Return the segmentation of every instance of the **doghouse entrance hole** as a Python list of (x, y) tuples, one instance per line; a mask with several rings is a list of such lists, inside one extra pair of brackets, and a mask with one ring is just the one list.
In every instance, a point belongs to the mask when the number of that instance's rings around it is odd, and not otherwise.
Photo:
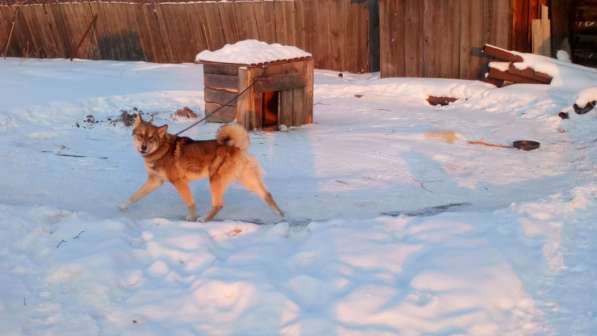
[(264, 92), (262, 102), (262, 128), (265, 130), (277, 130), (279, 121), (279, 91), (275, 91), (271, 92)]

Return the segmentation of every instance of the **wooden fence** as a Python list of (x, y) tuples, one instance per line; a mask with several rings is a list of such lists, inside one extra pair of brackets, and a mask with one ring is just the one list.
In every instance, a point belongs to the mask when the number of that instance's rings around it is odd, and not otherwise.
[(369, 12), (367, 2), (343, 0), (277, 0), (272, 1), (168, 3), (80, 2), (50, 3), (26, 5), (0, 5), (0, 47), (2, 52), (10, 34), (12, 23), (16, 16), (16, 24), (8, 51), (8, 56), (51, 57), (72, 57), (78, 43), (96, 15), (97, 21), (79, 49), (77, 57), (95, 59), (140, 60), (155, 62), (192, 62), (197, 52), (207, 49), (216, 50), (227, 44), (250, 38), (297, 46), (312, 53), (316, 68), (355, 72), (370, 72), (369, 42)]
[(484, 60), (473, 54), (486, 43), (509, 48), (511, 24), (511, 0), (380, 0), (380, 60), (382, 77), (404, 76), (421, 77), (437, 77), (479, 79)]

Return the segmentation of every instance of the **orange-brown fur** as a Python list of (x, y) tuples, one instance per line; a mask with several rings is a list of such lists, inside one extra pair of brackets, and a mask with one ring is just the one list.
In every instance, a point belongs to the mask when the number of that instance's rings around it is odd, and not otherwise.
[(156, 189), (166, 181), (172, 183), (180, 195), (188, 210), (187, 220), (197, 220), (197, 214), (194, 200), (188, 185), (190, 181), (205, 178), (209, 178), (212, 203), (212, 209), (203, 220), (208, 221), (214, 218), (223, 206), (223, 196), (230, 183), (237, 181), (264, 200), (278, 215), (283, 216), (282, 212), (264, 185), (258, 163), (246, 150), (249, 144), (249, 139), (247, 133), (242, 126), (235, 124), (224, 125), (219, 130), (216, 139), (212, 140), (198, 141), (185, 137), (180, 137), (167, 133), (167, 125), (157, 127), (137, 116), (133, 132), (133, 139), (135, 147), (143, 157), (148, 175), (147, 181), (120, 208), (124, 210)]

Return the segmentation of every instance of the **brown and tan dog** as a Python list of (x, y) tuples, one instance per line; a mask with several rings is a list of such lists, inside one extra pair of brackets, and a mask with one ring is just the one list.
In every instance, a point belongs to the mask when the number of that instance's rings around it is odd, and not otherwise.
[(157, 127), (144, 120), (137, 114), (132, 135), (135, 148), (143, 157), (148, 175), (148, 179), (120, 208), (124, 211), (132, 204), (146, 196), (167, 181), (174, 185), (188, 209), (187, 220), (197, 220), (197, 215), (195, 203), (188, 185), (190, 181), (208, 177), (211, 190), (212, 208), (203, 221), (211, 221), (223, 207), (223, 195), (231, 183), (237, 181), (264, 200), (282, 218), (284, 215), (264, 185), (259, 165), (256, 159), (248, 153), (249, 139), (247, 132), (241, 125), (235, 124), (224, 125), (219, 129), (215, 140), (196, 141), (186, 137), (180, 137), (167, 133), (167, 125)]

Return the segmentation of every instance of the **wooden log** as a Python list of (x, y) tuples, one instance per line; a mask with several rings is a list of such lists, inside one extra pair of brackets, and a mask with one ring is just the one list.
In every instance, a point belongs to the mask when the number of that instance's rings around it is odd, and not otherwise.
[(225, 90), (233, 92), (239, 92), (239, 77), (231, 75), (211, 74), (204, 74), (204, 82), (206, 87), (214, 89)]
[(523, 58), (519, 55), (514, 54), (504, 49), (499, 48), (489, 44), (486, 44), (483, 48), (483, 54), (489, 57), (497, 59), (502, 61), (511, 62), (523, 62)]
[(504, 82), (505, 81), (501, 80), (491, 77), (487, 77), (483, 79), (483, 81), (491, 84), (496, 86), (497, 87), (502, 87), (504, 86)]
[(502, 71), (494, 68), (490, 68), (489, 76), (487, 77), (507, 82), (527, 84), (546, 84), (541, 81), (531, 78), (522, 76), (508, 72)]
[(290, 90), (298, 88), (303, 88), (305, 85), (305, 81), (302, 75), (295, 73), (285, 74), (273, 75), (265, 77), (260, 77), (256, 79), (255, 86), (255, 90), (258, 92), (266, 92), (277, 91)]
[(203, 65), (204, 73), (208, 74), (212, 74), (229, 75), (238, 76), (238, 65), (229, 64), (223, 63), (219, 63), (201, 62)]
[(217, 90), (207, 87), (206, 86), (204, 93), (205, 94), (204, 99), (207, 102), (220, 104), (221, 105), (236, 106), (236, 100), (233, 99), (238, 95), (236, 93), (224, 90)]
[[(231, 122), (235, 119), (236, 111), (236, 106), (227, 106), (214, 103), (206, 103), (205, 106), (205, 114), (210, 116), (207, 119), (208, 122), (219, 122), (226, 123)], [(216, 114), (214, 112), (217, 110)]]
[(532, 80), (540, 82), (544, 84), (550, 84), (553, 78), (545, 73), (538, 72), (531, 68), (520, 69), (516, 68), (512, 63), (507, 72), (515, 75), (531, 79)]

